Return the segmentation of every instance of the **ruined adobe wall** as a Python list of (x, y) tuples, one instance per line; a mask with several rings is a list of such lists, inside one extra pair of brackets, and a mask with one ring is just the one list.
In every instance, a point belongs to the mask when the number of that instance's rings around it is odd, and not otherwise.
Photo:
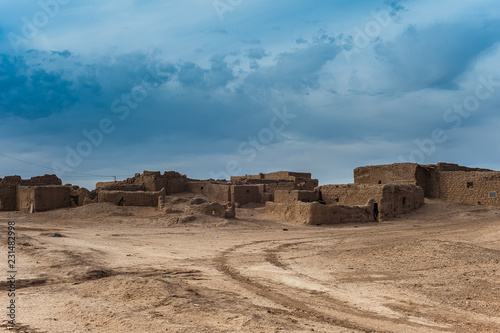
[(62, 185), (62, 180), (55, 175), (54, 174), (50, 175), (46, 174), (47, 175), (33, 177), (29, 179), (23, 179), (19, 176), (15, 175), (16, 176), (7, 176), (4, 178), (0, 178), (0, 186), (10, 185), (33, 186), (56, 185)]
[(266, 214), (280, 218), (287, 221), (303, 224), (319, 225), (320, 224), (334, 224), (356, 222), (365, 222), (374, 221), (373, 212), (373, 201), (364, 206), (323, 205), (317, 202), (302, 202), (286, 203), (266, 202)]
[(278, 183), (272, 183), (270, 184), (264, 184), (260, 186), (259, 187), (260, 194), (261, 196), (261, 203), (263, 204), (267, 202), (268, 201), (273, 201), (275, 197), (275, 193), (278, 187)]
[(16, 186), (18, 185), (22, 182), (22, 178), (21, 177), (16, 175), (17, 176), (7, 176), (3, 178), (0, 178), (0, 186)]
[(359, 167), (354, 170), (354, 182), (357, 184), (404, 184), (417, 185), (416, 173), (417, 173), (418, 164), (414, 163), (396, 163), (396, 164), (372, 166)]
[(188, 184), (188, 191), (196, 194), (200, 194), (206, 197), (219, 202), (225, 203), (231, 201), (231, 190), (230, 185), (226, 184), (217, 184), (210, 181), (190, 181)]
[(146, 191), (160, 191), (161, 189), (165, 188), (167, 194), (171, 194), (180, 193), (188, 191), (188, 179), (186, 176), (174, 171), (169, 171), (162, 174), (158, 171), (144, 171), (143, 174), (135, 174), (135, 176), (124, 181), (124, 183), (139, 185), (143, 185)]
[(54, 174), (48, 175), (50, 174), (47, 174), (43, 176), (37, 176), (26, 180), (22, 180), (19, 184), (19, 185), (24, 186), (35, 186), (56, 185), (62, 185), (62, 180)]
[(278, 172), (264, 173), (260, 173), (256, 175), (235, 176), (231, 176), (231, 182), (237, 182), (247, 180), (276, 180), (274, 181), (286, 180), (295, 181), (295, 179), (311, 179), (311, 173), (296, 172), (284, 171), (276, 171)]
[(374, 166), (370, 166), (355, 168), (354, 173), (355, 183), (378, 184), (406, 184), (417, 185), (423, 188), (425, 197), (432, 198), (441, 198), (441, 185), (440, 174), (446, 172), (492, 172), (488, 169), (463, 167), (457, 164), (447, 163), (438, 163), (435, 165), (421, 165), (410, 163), (395, 163), (397, 164)]
[(319, 195), (319, 199), (327, 204), (335, 204), (352, 206), (357, 205), (364, 205), (371, 199), (375, 199), (376, 202), (380, 202), (382, 199), (384, 185), (362, 184), (346, 184), (344, 185), (326, 185), (318, 187)]
[(121, 182), (98, 182), (96, 185), (96, 189), (99, 190), (104, 190), (113, 191), (111, 190), (120, 191), (145, 191), (146, 189), (144, 185), (144, 184), (137, 185), (135, 184), (129, 184)]
[(281, 203), (291, 203), (299, 201), (304, 202), (310, 202), (317, 201), (319, 197), (319, 192), (315, 191), (297, 190), (279, 190), (275, 192), (274, 202)]
[(185, 192), (188, 190), (188, 180), (186, 176), (179, 173), (173, 171), (169, 171), (164, 173), (163, 178), (166, 178), (165, 188), (167, 192), (167, 194), (173, 194)]
[(311, 179), (297, 178), (296, 181), (297, 187), (302, 190), (313, 190), (317, 187), (319, 183), (317, 179)]
[(16, 187), (15, 185), (0, 185), (0, 211), (15, 211), (17, 206), (16, 199), (17, 192)]
[(71, 194), (73, 189), (69, 186), (47, 185), (49, 186), (17, 186), (17, 196), (16, 200), (17, 204), (17, 210), (24, 212), (40, 212), (48, 210), (68, 207), (72, 207), (72, 201)]
[(149, 206), (153, 207), (158, 206), (158, 198), (165, 195), (165, 190), (161, 191), (137, 191), (133, 192), (129, 191), (99, 191), (98, 196), (98, 202), (108, 202), (113, 203), (117, 205), (124, 206)]
[(424, 204), (424, 191), (421, 186), (409, 185), (384, 185), (382, 189), (382, 199), (379, 204), (379, 221), (387, 220), (402, 214), (408, 213), (423, 206)]
[[(202, 195), (213, 200), (224, 203), (229, 202), (236, 202), (242, 205), (253, 202), (258, 203), (263, 203), (274, 199), (274, 193), (279, 184), (274, 183), (268, 184), (262, 184), (248, 185), (244, 184), (234, 185), (230, 185), (230, 183), (214, 183), (211, 181), (190, 181), (188, 184), (188, 191), (193, 193)], [(294, 184), (290, 183), (293, 189)]]
[(34, 212), (40, 212), (55, 209), (70, 207), (73, 205), (71, 195), (73, 189), (69, 186), (62, 186), (52, 185), (50, 186), (37, 186), (33, 187), (34, 191)]
[[(40, 206), (38, 210), (41, 211), (46, 210), (45, 206), (50, 207), (52, 206), (51, 197), (44, 198), (42, 194), (36, 194), (39, 192), (44, 190), (39, 190), (36, 193), (35, 189), (28, 189), (28, 187), (39, 186), (62, 186), (62, 180), (55, 175), (46, 175), (34, 177), (24, 180), (19, 176), (8, 176), (4, 178), (0, 178), (0, 211), (13, 211), (20, 210), (25, 212), (29, 212), (31, 208), (31, 204), (33, 201), (33, 209), (36, 209), (36, 202), (39, 202)], [(59, 200), (61, 199), (56, 192), (54, 200)], [(53, 191), (57, 192), (57, 190), (48, 190), (49, 192)], [(60, 204), (54, 203), (57, 207)]]
[[(477, 204), (500, 207), (500, 172), (490, 171), (491, 172), (479, 171), (446, 171), (444, 172), (440, 172), (440, 180), (441, 198), (450, 202), (457, 202), (471, 204)], [(490, 193), (495, 193), (497, 197), (490, 197)]]
[(90, 192), (89, 190), (85, 188), (81, 188), (77, 186), (73, 186), (71, 192), (71, 196), (73, 201), (76, 206), (81, 206), (85, 204), (85, 199), (89, 196)]
[(239, 205), (244, 205), (250, 203), (262, 203), (262, 197), (261, 193), (262, 193), (264, 189), (264, 185), (231, 185), (231, 201), (234, 202), (241, 204)]
[(473, 168), (457, 165), (459, 164), (446, 163), (440, 162), (435, 165), (435, 166), (440, 172), (443, 171), (454, 171), (475, 172), (490, 172), (494, 170), (479, 168)]
[(311, 173), (301, 173), (285, 171), (276, 171), (278, 172), (266, 173), (260, 173), (256, 175), (235, 176), (231, 176), (231, 182), (239, 182), (247, 180), (277, 180), (275, 181), (282, 180), (294, 180), (291, 178), (298, 177), (311, 178)]
[(311, 173), (292, 172), (288, 171), (277, 171), (279, 172), (275, 172), (263, 174), (264, 175), (264, 179), (281, 180), (295, 180), (295, 178), (298, 178), (311, 179)]
[(29, 212), (33, 208), (34, 210), (34, 187), (17, 186), (16, 206), (16, 210), (24, 212)]
[(327, 185), (318, 187), (319, 195), (319, 199), (327, 204), (334, 204), (351, 206), (364, 205), (372, 198), (377, 205), (378, 215), (378, 221), (382, 221), (404, 213), (407, 213), (423, 206), (424, 202), (424, 191), (420, 186), (410, 185), (400, 185), (384, 184), (380, 185), (364, 184), (347, 184), (345, 185)]

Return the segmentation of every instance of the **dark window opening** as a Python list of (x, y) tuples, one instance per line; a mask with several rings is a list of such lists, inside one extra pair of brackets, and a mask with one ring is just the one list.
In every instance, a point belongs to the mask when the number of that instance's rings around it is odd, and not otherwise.
[(119, 206), (123, 206), (123, 205), (125, 201), (123, 197), (119, 200), (118, 204)]
[(474, 183), (472, 182), (467, 182), (467, 188), (473, 188), (474, 187)]
[(205, 189), (203, 188), (205, 187), (201, 186), (201, 190)]
[(403, 207), (404, 206), (406, 205), (406, 197), (403, 197), (402, 200)]
[(336, 198), (335, 201), (336, 202), (338, 203), (339, 202), (339, 198)]
[(379, 214), (378, 203), (374, 203), (373, 214), (374, 220), (377, 221), (378, 221)]
[(247, 193), (249, 193), (251, 191), (247, 189)]
[(382, 184), (382, 180), (381, 182), (379, 179), (378, 184)]

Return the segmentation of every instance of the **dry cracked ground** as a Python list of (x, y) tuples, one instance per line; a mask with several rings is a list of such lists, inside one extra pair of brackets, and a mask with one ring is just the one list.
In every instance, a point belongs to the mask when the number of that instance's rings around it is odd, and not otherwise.
[[(0, 303), (3, 309), (0, 329), (9, 332), (353, 332), (500, 332), (500, 209), (428, 201), (422, 209), (388, 222), (319, 226), (294, 225), (265, 215), (263, 207), (239, 208), (237, 219), (225, 220), (207, 216), (187, 217), (179, 212), (188, 198), (172, 198), (172, 214), (162, 215), (154, 208), (121, 207), (99, 204), (29, 215), (16, 212), (0, 212), (2, 273)], [(5, 308), (9, 305), (7, 274), (7, 223), (10, 219), (16, 221), (17, 263), (16, 325), (12, 328), (6, 321)]]

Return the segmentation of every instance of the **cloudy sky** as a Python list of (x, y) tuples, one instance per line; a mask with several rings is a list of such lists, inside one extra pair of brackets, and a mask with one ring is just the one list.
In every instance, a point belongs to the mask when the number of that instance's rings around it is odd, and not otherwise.
[(232, 175), (288, 170), (311, 172), (322, 184), (352, 182), (352, 169), (358, 166), (408, 161), (426, 164), (443, 161), (500, 170), (500, 46), (500, 5), (497, 0), (388, 1), (380, 0), (266, 0), (80, 0), (5, 0), (0, 2), (0, 176), (16, 174), (26, 177), (55, 172), (66, 182), (93, 188), (95, 182), (129, 177), (144, 170), (176, 170), (192, 178), (225, 178)]

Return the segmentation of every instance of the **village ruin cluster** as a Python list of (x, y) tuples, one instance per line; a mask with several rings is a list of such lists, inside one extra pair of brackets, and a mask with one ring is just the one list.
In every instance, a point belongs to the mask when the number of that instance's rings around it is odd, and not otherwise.
[[(122, 206), (144, 206), (157, 207), (163, 213), (206, 214), (224, 218), (236, 217), (236, 208), (251, 203), (265, 205), (266, 213), (291, 222), (309, 224), (332, 224), (354, 222), (383, 221), (414, 210), (424, 205), (424, 198), (441, 199), (445, 201), (479, 205), (500, 206), (497, 194), (500, 189), (500, 172), (484, 169), (470, 168), (448, 163), (439, 163), (435, 165), (421, 165), (413, 163), (397, 163), (395, 164), (359, 167), (354, 170), (354, 184), (318, 186), (318, 180), (312, 178), (310, 173), (283, 171), (233, 177), (229, 180), (201, 180), (191, 179), (177, 172), (155, 172), (145, 171), (123, 181), (98, 183), (93, 191), (70, 185), (62, 185), (61, 179), (54, 175), (47, 175), (26, 180), (18, 176), (0, 177), (0, 211), (19, 211), (32, 213), (61, 208), (75, 207), (90, 204), (107, 202)], [(171, 197), (183, 193), (192, 194), (192, 199), (183, 211), (173, 210), (169, 205)]]

